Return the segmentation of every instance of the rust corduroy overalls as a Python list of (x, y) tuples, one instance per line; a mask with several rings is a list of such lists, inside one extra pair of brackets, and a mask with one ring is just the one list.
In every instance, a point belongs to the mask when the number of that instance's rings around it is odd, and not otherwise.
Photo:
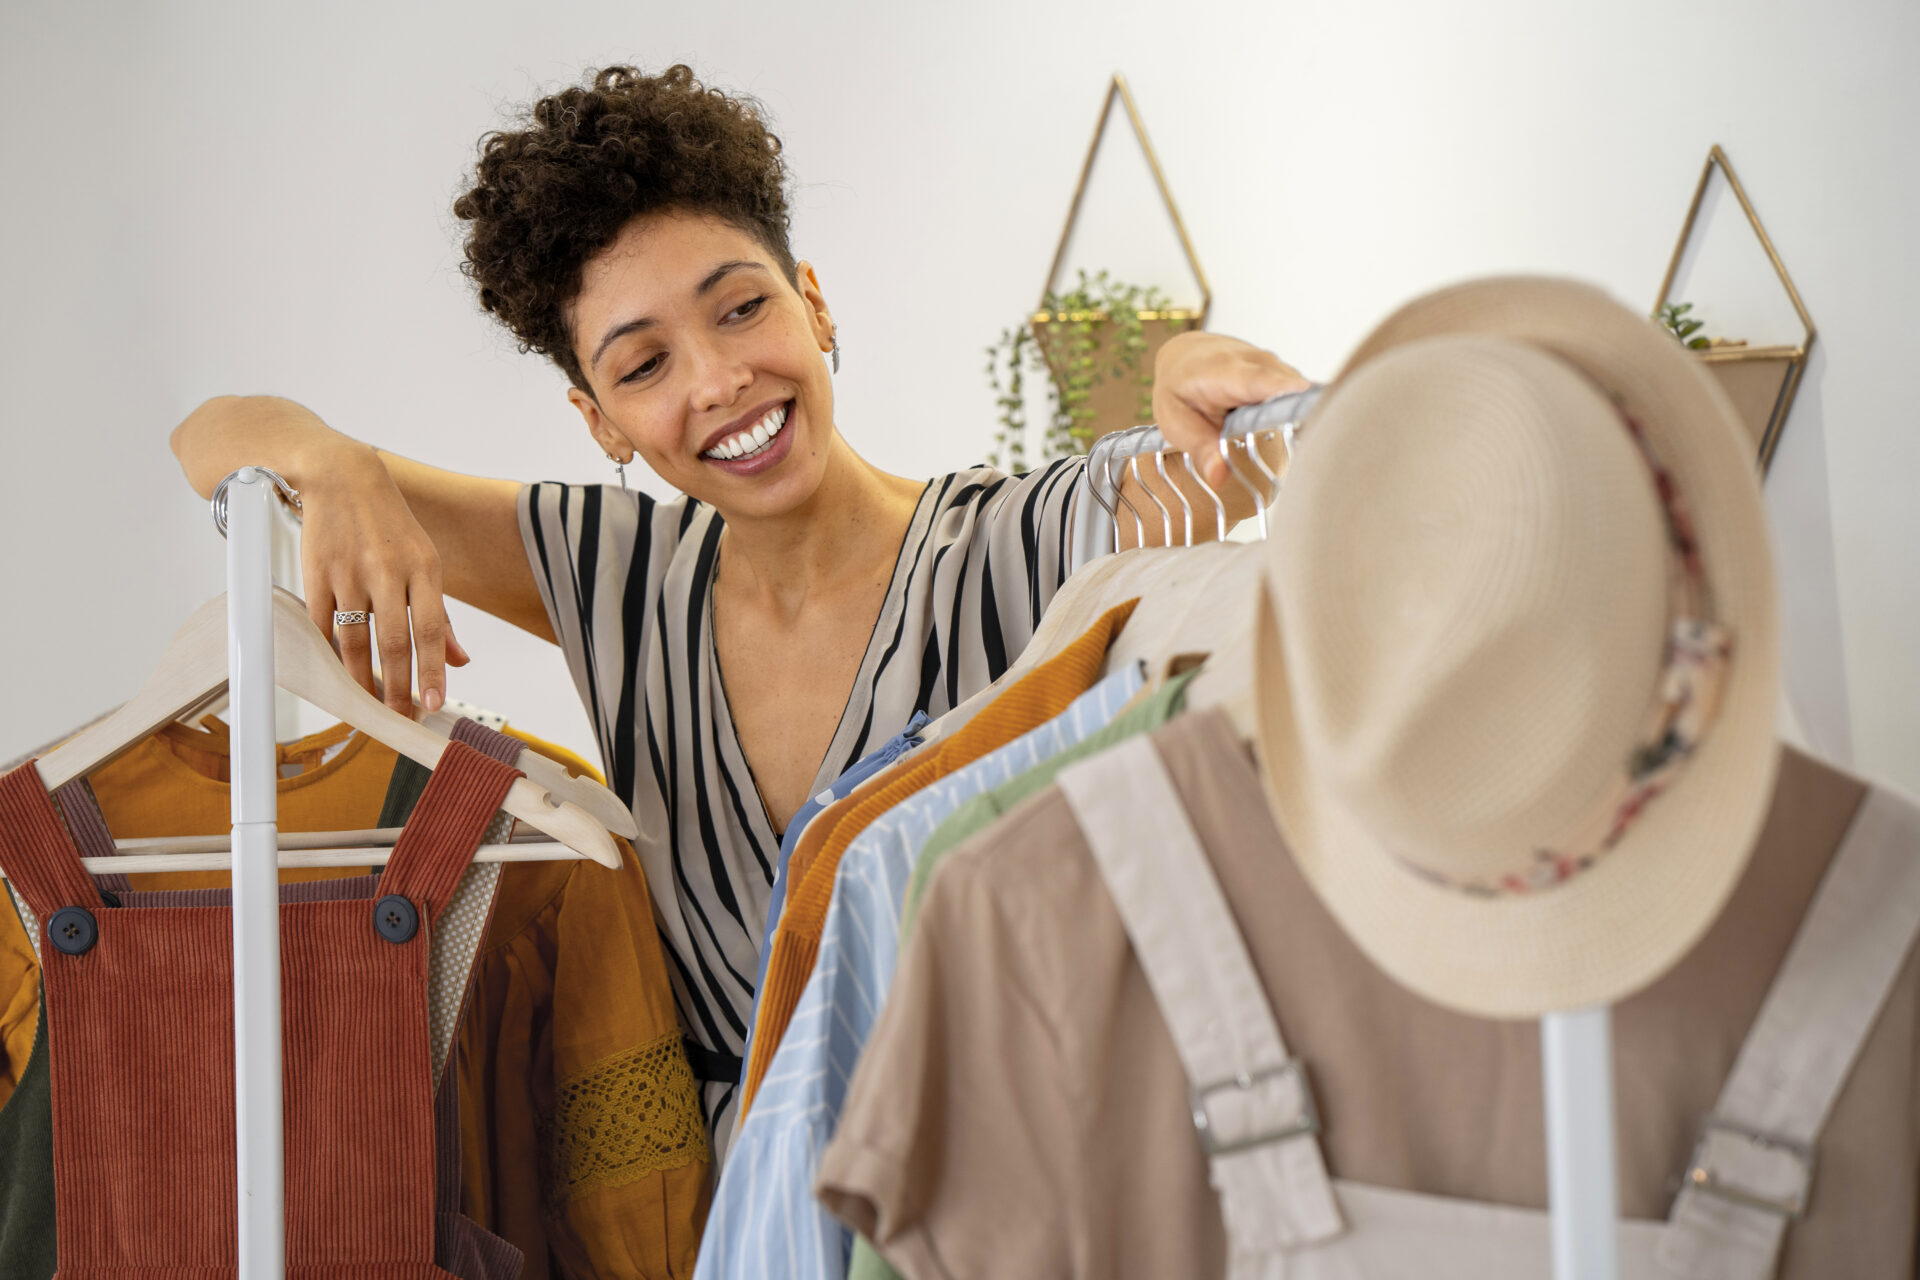
[[(0, 865), (42, 923), (45, 1026), (52, 1076), (59, 1280), (216, 1280), (237, 1275), (231, 910), (225, 906), (122, 907), (102, 898), (30, 762), (0, 778)], [(378, 883), (377, 900), (282, 901), (281, 923), (288, 1275), (313, 1280), (447, 1280), (450, 1273), (435, 1264), (436, 1196), (435, 1104), (429, 1063), (428, 962), (431, 931), (518, 771), (454, 741), (435, 770)]]

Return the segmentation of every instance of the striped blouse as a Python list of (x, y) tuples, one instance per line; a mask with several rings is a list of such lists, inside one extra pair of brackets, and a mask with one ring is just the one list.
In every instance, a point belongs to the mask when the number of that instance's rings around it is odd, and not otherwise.
[[(711, 590), (723, 523), (711, 507), (688, 498), (666, 501), (608, 486), (534, 484), (520, 492), (522, 537), (548, 614), (595, 730), (609, 784), (632, 809), (643, 836), (637, 846), (648, 880), (719, 1167), (732, 1129), (742, 1047), (750, 1024), (755, 978), (780, 838), (764, 808), (735, 734), (711, 636)], [(852, 691), (810, 792), (819, 791), (922, 710), (936, 717), (997, 679), (1019, 655), (1071, 567), (1103, 547), (1112, 525), (1098, 505), (1083, 496), (1084, 459), (1074, 457), (1017, 478), (982, 466), (929, 481), (919, 499)]]

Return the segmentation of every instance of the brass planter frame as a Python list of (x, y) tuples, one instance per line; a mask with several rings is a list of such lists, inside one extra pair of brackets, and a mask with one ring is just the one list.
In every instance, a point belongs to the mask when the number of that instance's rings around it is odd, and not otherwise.
[[(1117, 71), (1110, 80), (1076, 186), (1037, 309), (1027, 318), (1038, 347), (1057, 386), (1064, 385), (1066, 375), (1053, 354), (1056, 345), (1045, 336), (1049, 325), (1090, 322), (1098, 326), (1111, 319), (1106, 310), (1055, 312), (1048, 309), (1047, 300), (1053, 294), (1115, 102), (1121, 103), (1145, 158), (1190, 270), (1201, 290), (1201, 305), (1197, 308), (1142, 309), (1137, 314), (1147, 335), (1158, 333), (1161, 342), (1177, 324), (1181, 330), (1203, 328), (1211, 306), (1211, 291), (1125, 78)], [(1110, 415), (1122, 401), (1114, 388), (1101, 388), (1109, 393), (1098, 397), (1104, 407), (1096, 406), (1103, 415)], [(1136, 424), (1116, 418), (1105, 430)], [(1149, 359), (1158, 345), (1149, 335)]]
[(1661, 309), (1669, 303), (1672, 285), (1694, 235), (1707, 187), (1716, 166), (1721, 170), (1785, 291), (1805, 333), (1799, 345), (1758, 347), (1726, 346), (1708, 348), (1694, 353), (1713, 371), (1743, 409), (1765, 405), (1765, 387), (1750, 378), (1742, 378), (1743, 365), (1784, 365), (1759, 441), (1758, 462), (1763, 475), (1768, 471), (1816, 338), (1816, 328), (1786, 268), (1721, 146), (1712, 145), (1659, 291), (1652, 314), (1657, 319)]

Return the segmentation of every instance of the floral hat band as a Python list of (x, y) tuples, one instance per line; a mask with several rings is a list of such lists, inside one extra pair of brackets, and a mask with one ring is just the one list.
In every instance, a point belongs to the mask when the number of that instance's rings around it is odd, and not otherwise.
[(1715, 720), (1732, 650), (1733, 632), (1710, 618), (1711, 603), (1689, 514), (1678, 486), (1651, 449), (1641, 426), (1615, 398), (1613, 403), (1651, 473), (1666, 525), (1669, 556), (1668, 592), (1670, 621), (1656, 697), (1618, 779), (1585, 814), (1555, 839), (1536, 849), (1526, 864), (1491, 877), (1451, 879), (1396, 851), (1395, 857), (1424, 880), (1473, 897), (1488, 898), (1530, 894), (1560, 886), (1594, 865), (1616, 846), (1650, 805), (1676, 781)]

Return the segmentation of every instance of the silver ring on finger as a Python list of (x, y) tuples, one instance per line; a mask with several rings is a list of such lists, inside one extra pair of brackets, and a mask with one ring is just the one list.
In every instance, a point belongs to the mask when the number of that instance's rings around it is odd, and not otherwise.
[(372, 616), (369, 611), (361, 610), (336, 610), (333, 614), (333, 622), (336, 627), (366, 625)]

